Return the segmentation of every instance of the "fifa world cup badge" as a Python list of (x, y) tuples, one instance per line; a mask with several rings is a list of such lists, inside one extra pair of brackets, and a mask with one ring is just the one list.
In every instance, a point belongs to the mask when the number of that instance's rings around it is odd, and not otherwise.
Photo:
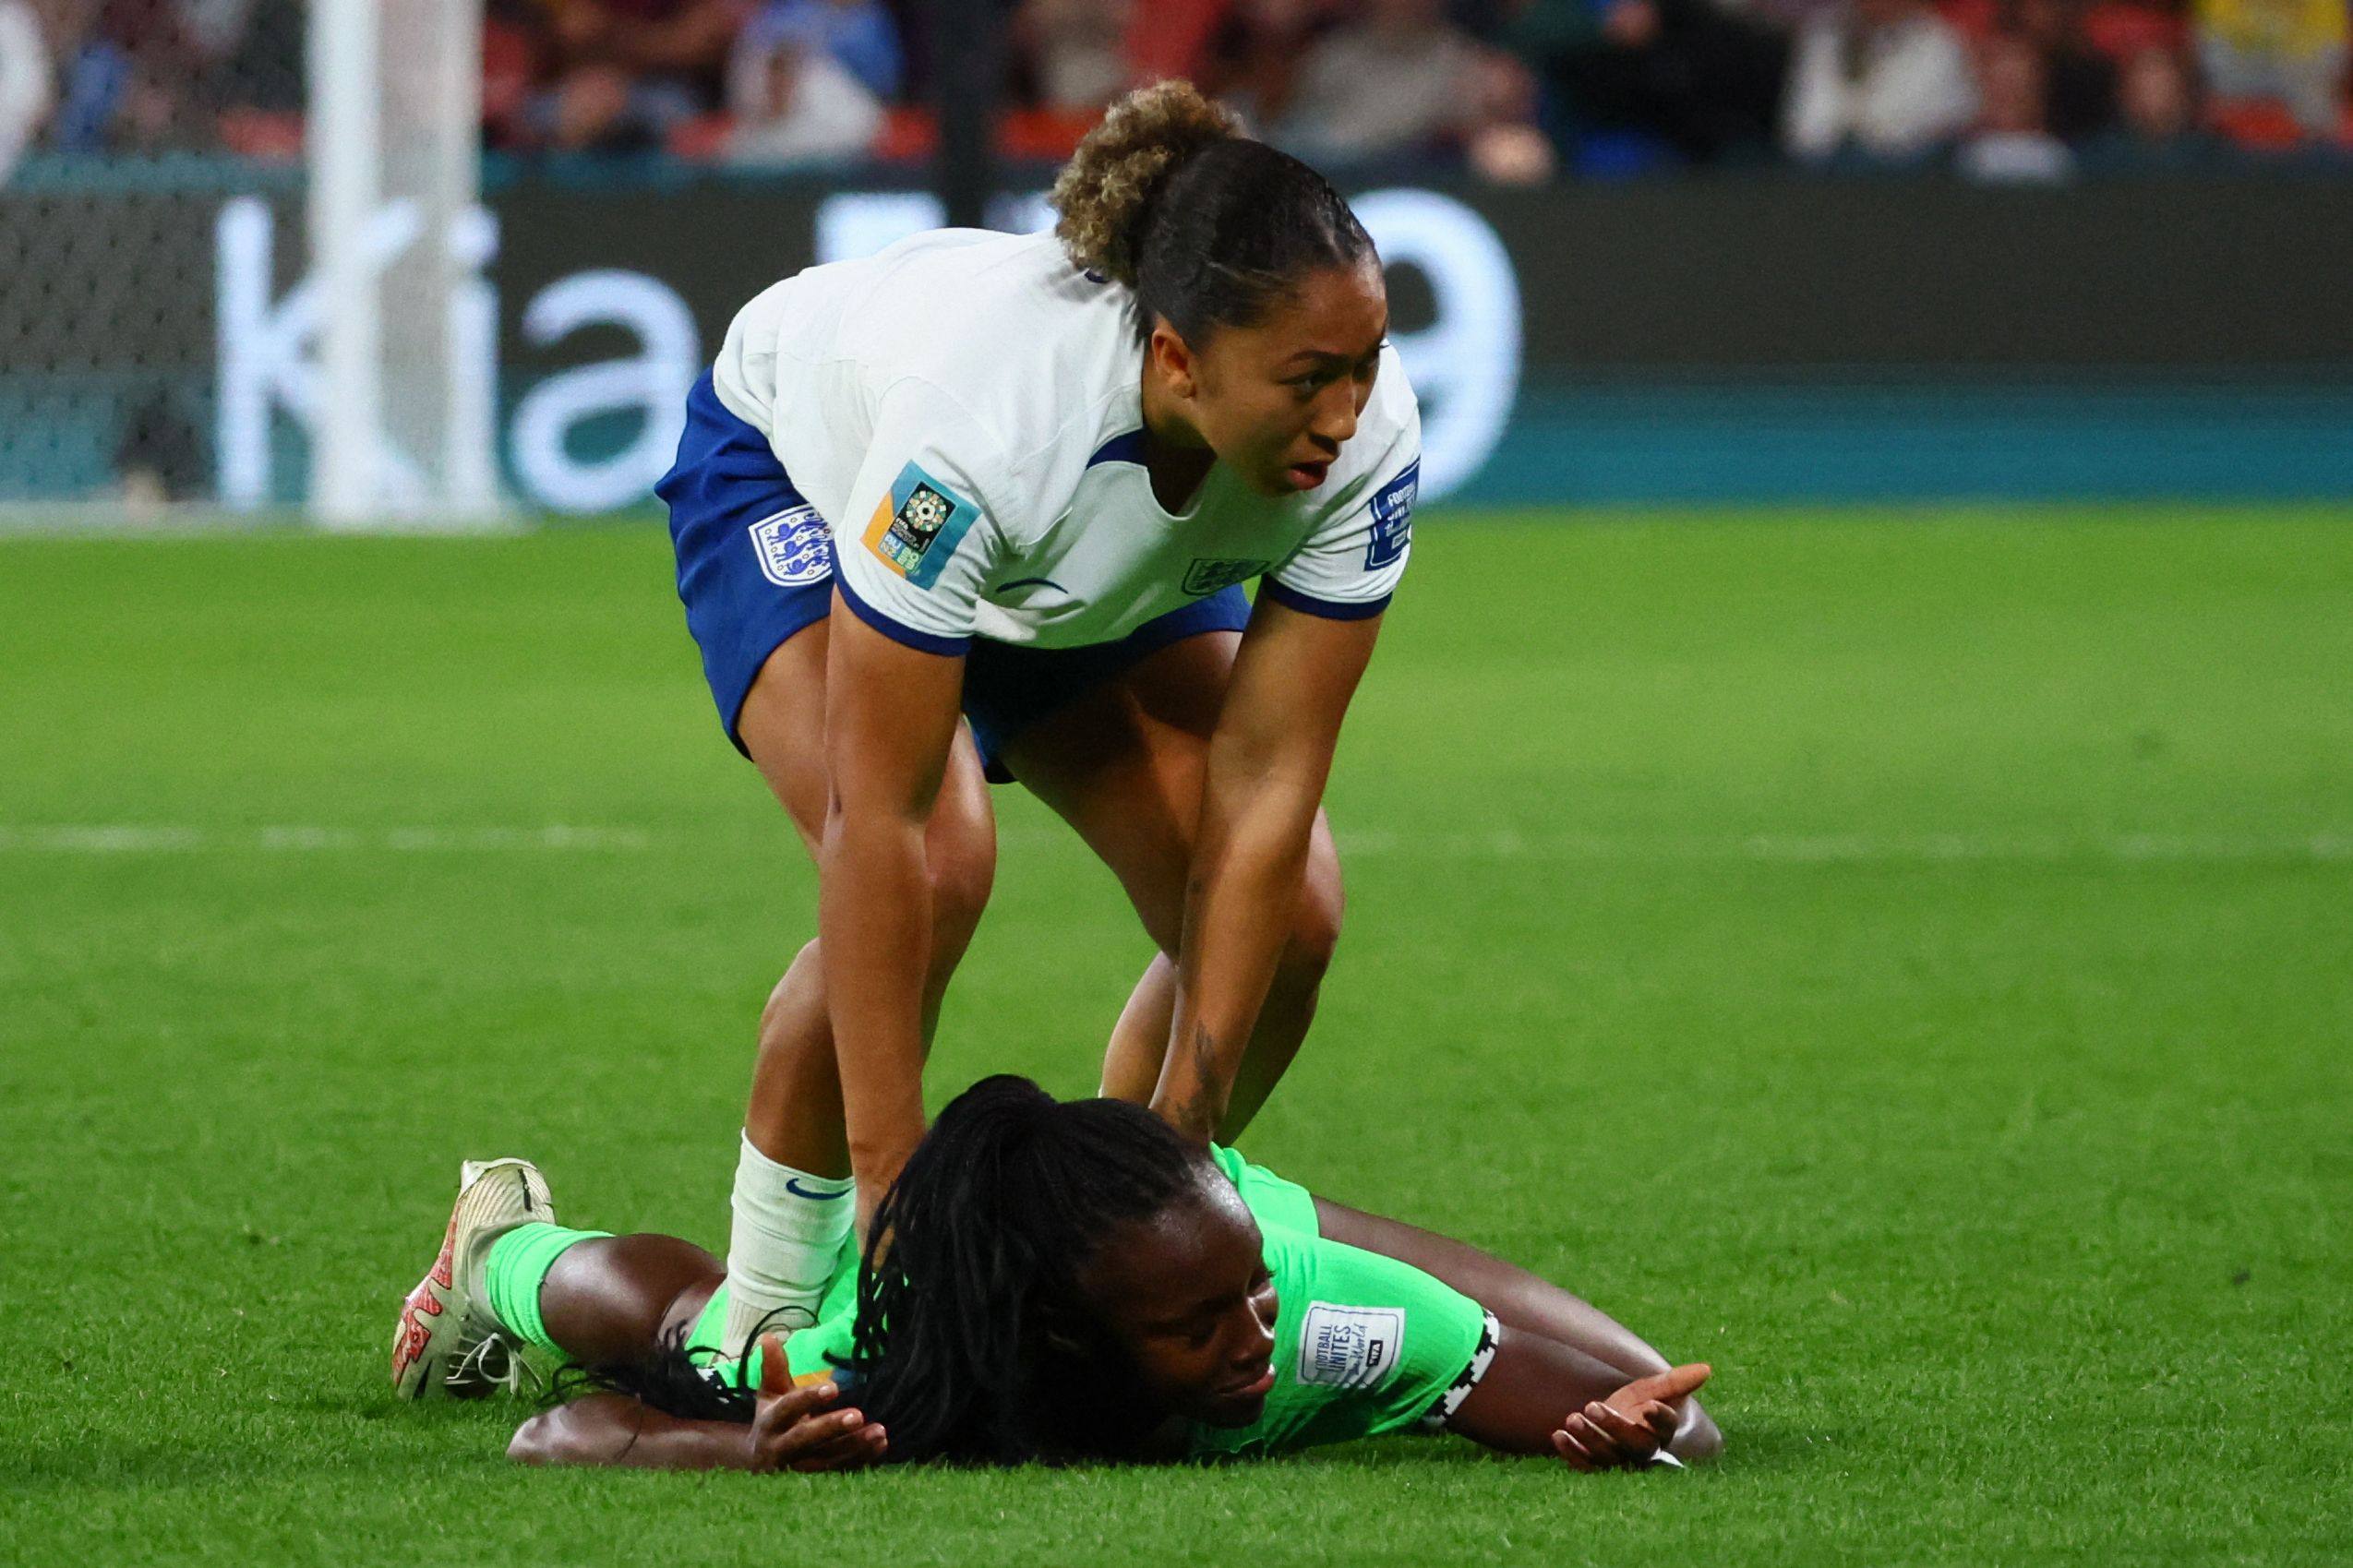
[(877, 509), (863, 539), (873, 554), (915, 586), (928, 588), (936, 582), (944, 564), (978, 514), (978, 508), (910, 461)]
[(885, 550), (903, 569), (912, 569), (930, 546), (948, 520), (953, 507), (928, 485), (918, 485), (896, 512), (886, 538)]

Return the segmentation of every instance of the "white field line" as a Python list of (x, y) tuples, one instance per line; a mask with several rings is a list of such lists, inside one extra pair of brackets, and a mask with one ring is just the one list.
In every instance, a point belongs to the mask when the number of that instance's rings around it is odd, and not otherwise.
[(555, 824), (533, 828), (417, 826), (380, 828), (310, 825), (272, 825), (251, 828), (211, 828), (189, 825), (123, 824), (0, 825), (0, 852), (106, 855), (343, 852), (426, 853), (506, 851), (606, 852), (643, 850), (652, 846), (653, 837), (642, 830)]
[(2020, 836), (1962, 833), (1798, 835), (1795, 834), (1670, 838), (1558, 832), (1527, 833), (1507, 830), (1407, 836), (1376, 831), (1337, 834), (1343, 857), (1392, 855), (1456, 860), (1670, 861), (1811, 864), (2065, 863), (2089, 860), (2136, 863), (2353, 862), (2353, 832), (2287, 835), (2137, 834)]
[[(1343, 858), (1399, 858), (1462, 862), (1555, 861), (1889, 865), (2119, 863), (2123, 864), (2353, 863), (2353, 830), (2273, 835), (2149, 834), (2015, 836), (1962, 833), (1655, 837), (1501, 829), (1419, 834), (1377, 830), (1344, 832), (1338, 836)], [(694, 852), (694, 837), (625, 827), (552, 824), (537, 826), (354, 826), (305, 824), (240, 827), (139, 823), (0, 824), (0, 854), (108, 855), (366, 853), (369, 854)], [(1057, 829), (1017, 828), (1001, 833), (1003, 846), (1021, 851), (1079, 847), (1074, 836)]]

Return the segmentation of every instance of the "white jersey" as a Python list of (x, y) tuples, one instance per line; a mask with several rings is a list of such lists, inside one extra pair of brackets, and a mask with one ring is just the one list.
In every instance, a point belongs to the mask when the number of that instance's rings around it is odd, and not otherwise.
[(1230, 585), (1263, 576), (1281, 603), (1340, 618), (1375, 615), (1392, 593), (1407, 561), (1421, 438), (1416, 403), (1393, 349), (1385, 348), (1369, 404), (1321, 485), (1288, 497), (1261, 497), (1219, 463), (1181, 514), (1159, 506), (1144, 466), (1140, 339), (1132, 292), (1074, 268), (1054, 237), (944, 231), (915, 236), (868, 258), (812, 268), (762, 293), (735, 317), (713, 372), (718, 401), (765, 437), (796, 489), (833, 528), (837, 585), (860, 616), (905, 643), (942, 653), (962, 652), (972, 637), (1055, 649), (1105, 642)]

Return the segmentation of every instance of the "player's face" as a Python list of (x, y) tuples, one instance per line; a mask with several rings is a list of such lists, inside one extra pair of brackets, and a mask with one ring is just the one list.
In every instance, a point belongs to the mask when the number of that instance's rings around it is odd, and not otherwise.
[(1214, 453), (1261, 494), (1280, 497), (1321, 486), (1343, 445), (1352, 437), (1374, 387), (1388, 321), (1385, 285), (1377, 264), (1370, 260), (1360, 267), (1334, 268), (1313, 273), (1267, 320), (1252, 326), (1221, 329), (1193, 357), (1195, 389), (1190, 407), (1196, 429)]
[(1244, 1427), (1259, 1418), (1274, 1382), (1272, 1358), (1278, 1303), (1258, 1227), (1229, 1182), (1205, 1161), (1197, 1194), (1112, 1236), (1080, 1275), (1080, 1285), (1109, 1334), (1131, 1357), (1145, 1391), (1172, 1415), (1216, 1427)]

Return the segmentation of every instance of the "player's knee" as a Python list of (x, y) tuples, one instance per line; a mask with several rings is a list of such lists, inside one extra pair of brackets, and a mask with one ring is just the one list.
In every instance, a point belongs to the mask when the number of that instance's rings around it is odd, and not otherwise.
[(1312, 860), (1282, 960), (1282, 968), (1294, 984), (1319, 982), (1332, 962), (1340, 937), (1345, 900), (1337, 865), (1323, 868)]
[(950, 957), (960, 956), (981, 918), (992, 888), (995, 859), (993, 844), (984, 835), (970, 841), (934, 845), (928, 860), (935, 945)]
[(761, 1021), (761, 1038), (764, 1047), (779, 1023), (793, 986), (794, 975), (805, 965), (817, 964), (817, 940), (811, 938), (797, 953), (793, 962), (774, 987), (762, 1010)]

